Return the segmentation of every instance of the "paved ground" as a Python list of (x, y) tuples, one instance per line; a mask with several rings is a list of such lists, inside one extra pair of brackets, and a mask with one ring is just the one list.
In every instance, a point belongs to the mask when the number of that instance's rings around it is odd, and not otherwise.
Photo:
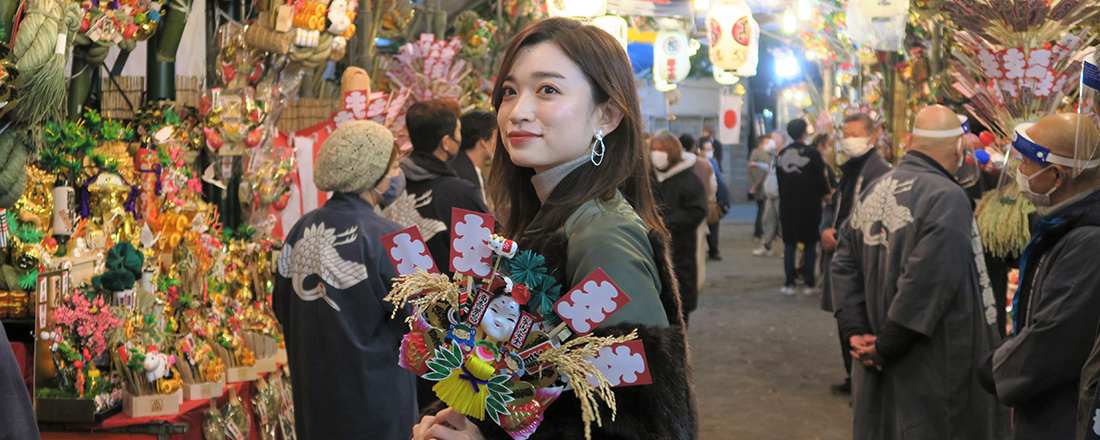
[(839, 354), (835, 323), (831, 315), (819, 309), (820, 297), (785, 297), (779, 293), (783, 281), (780, 255), (770, 258), (752, 257), (752, 225), (748, 224), (756, 210), (752, 207), (736, 207), (721, 225), (721, 249), (724, 261), (707, 263), (707, 285), (701, 292), (698, 309), (692, 314), (689, 335), (700, 418), (702, 439), (799, 440), (803, 439), (846, 440), (851, 438), (851, 413), (847, 397), (830, 394), (830, 385), (843, 379), (844, 373)]

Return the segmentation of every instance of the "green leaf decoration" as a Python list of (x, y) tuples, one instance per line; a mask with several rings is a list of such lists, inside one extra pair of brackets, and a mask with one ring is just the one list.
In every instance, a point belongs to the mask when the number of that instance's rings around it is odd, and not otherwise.
[[(505, 375), (498, 375), (488, 380), (490, 381), (487, 382), (494, 384), (502, 385), (505, 383), (509, 380), (509, 376)], [(508, 392), (508, 388), (505, 388), (506, 392)]]
[(430, 370), (441, 373), (450, 373), (453, 368), (448, 368), (448, 366), (440, 362), (430, 361), (426, 363)]
[(423, 376), (424, 379), (434, 381), (440, 381), (449, 377), (449, 374), (445, 374), (433, 371), (428, 373)]
[(505, 386), (493, 383), (489, 383), (487, 386), (491, 392), (492, 391), (499, 393), (507, 393), (511, 391), (506, 387)]

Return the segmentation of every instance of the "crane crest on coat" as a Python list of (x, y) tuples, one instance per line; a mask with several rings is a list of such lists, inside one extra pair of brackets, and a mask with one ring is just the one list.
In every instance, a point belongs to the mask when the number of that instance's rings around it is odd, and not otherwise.
[(864, 244), (868, 246), (889, 245), (889, 235), (912, 223), (914, 219), (909, 208), (898, 203), (897, 195), (912, 190), (915, 179), (904, 182), (899, 182), (891, 176), (887, 175), (877, 184), (869, 195), (862, 202), (858, 201), (850, 220), (852, 228), (862, 231)]
[(397, 197), (392, 204), (383, 210), (383, 217), (395, 222), (405, 227), (417, 226), (425, 243), (440, 232), (447, 230), (447, 225), (441, 221), (422, 217), (417, 209), (432, 203), (432, 191), (430, 190), (417, 197), (405, 191)]
[[(292, 280), (295, 293), (304, 301), (324, 300), (338, 312), (342, 309), (326, 294), (324, 282), (340, 290), (349, 288), (367, 279), (368, 275), (365, 265), (359, 262), (342, 259), (336, 247), (357, 241), (357, 225), (337, 234), (334, 228), (328, 228), (321, 222), (305, 228), (300, 239), (292, 245), (287, 243), (278, 260), (278, 268), (281, 275)], [(313, 289), (305, 289), (302, 282), (311, 275), (317, 275), (324, 283), (319, 282)]]
[(778, 166), (788, 173), (802, 173), (801, 169), (810, 163), (810, 158), (802, 155), (798, 150), (789, 148), (779, 157)]

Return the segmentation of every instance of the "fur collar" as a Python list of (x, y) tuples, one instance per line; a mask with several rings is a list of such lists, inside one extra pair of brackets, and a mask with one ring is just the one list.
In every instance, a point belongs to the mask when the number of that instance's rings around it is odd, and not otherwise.
[(656, 177), (659, 182), (663, 182), (668, 179), (668, 178), (686, 170), (693, 168), (697, 160), (697, 156), (694, 154), (685, 152), (683, 155), (683, 160), (679, 163), (665, 171), (655, 170)]

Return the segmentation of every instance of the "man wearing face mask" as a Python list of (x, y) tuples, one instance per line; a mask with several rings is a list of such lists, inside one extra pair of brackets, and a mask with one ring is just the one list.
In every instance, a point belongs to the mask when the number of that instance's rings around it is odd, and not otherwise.
[[(450, 226), (453, 207), (479, 212), (488, 212), (479, 188), (472, 183), (460, 178), (447, 162), (458, 154), (461, 141), (460, 109), (457, 102), (450, 100), (432, 100), (417, 102), (411, 106), (406, 114), (406, 123), (413, 149), (412, 153), (401, 161), (401, 168), (406, 177), (408, 194), (419, 198), (430, 192), (430, 202), (417, 209), (422, 217), (438, 220)], [(446, 230), (428, 239), (426, 244), (438, 268), (443, 272), (449, 271), (450, 231)]]
[[(1000, 401), (1014, 409), (1014, 439), (1073, 439), (1077, 432), (1076, 408), (1095, 392), (1097, 366), (1085, 367), (1100, 324), (1100, 278), (1093, 269), (1100, 256), (1100, 161), (1097, 154), (1098, 133), (1095, 124), (1085, 116), (1076, 114), (1057, 114), (1016, 127), (1012, 146), (1021, 160), (1016, 176), (1019, 189), (1038, 209), (1039, 221), (1034, 227), (1032, 239), (1021, 256), (1019, 289), (1014, 298), (1014, 336), (997, 349), (983, 370), (987, 388), (993, 388)], [(1081, 383), (1083, 366), (1087, 383)]]
[(994, 397), (985, 393), (973, 375), (983, 357), (995, 348), (1000, 339), (996, 327), (995, 301), (984, 271), (981, 246), (971, 201), (953, 175), (966, 154), (959, 119), (949, 108), (934, 105), (917, 113), (910, 151), (894, 170), (884, 175), (864, 191), (847, 221), (839, 227), (839, 242), (832, 266), (834, 309), (843, 333), (863, 367), (852, 368), (854, 440), (933, 440), (1002, 439), (1006, 433), (1005, 414)]
[[(836, 236), (837, 228), (847, 221), (855, 201), (865, 188), (869, 187), (883, 175), (890, 171), (890, 166), (881, 156), (875, 147), (872, 136), (876, 131), (875, 123), (868, 114), (859, 113), (849, 115), (844, 118), (844, 137), (837, 145), (837, 160), (842, 176), (836, 190), (823, 210), (821, 230), (823, 257), (823, 292), (821, 306), (824, 311), (833, 312), (833, 302), (829, 268), (837, 243)], [(852, 349), (847, 339), (839, 332), (842, 356), (848, 377), (844, 382), (833, 386), (833, 391), (842, 394), (849, 394), (851, 390), (851, 375), (852, 359), (850, 353)]]

